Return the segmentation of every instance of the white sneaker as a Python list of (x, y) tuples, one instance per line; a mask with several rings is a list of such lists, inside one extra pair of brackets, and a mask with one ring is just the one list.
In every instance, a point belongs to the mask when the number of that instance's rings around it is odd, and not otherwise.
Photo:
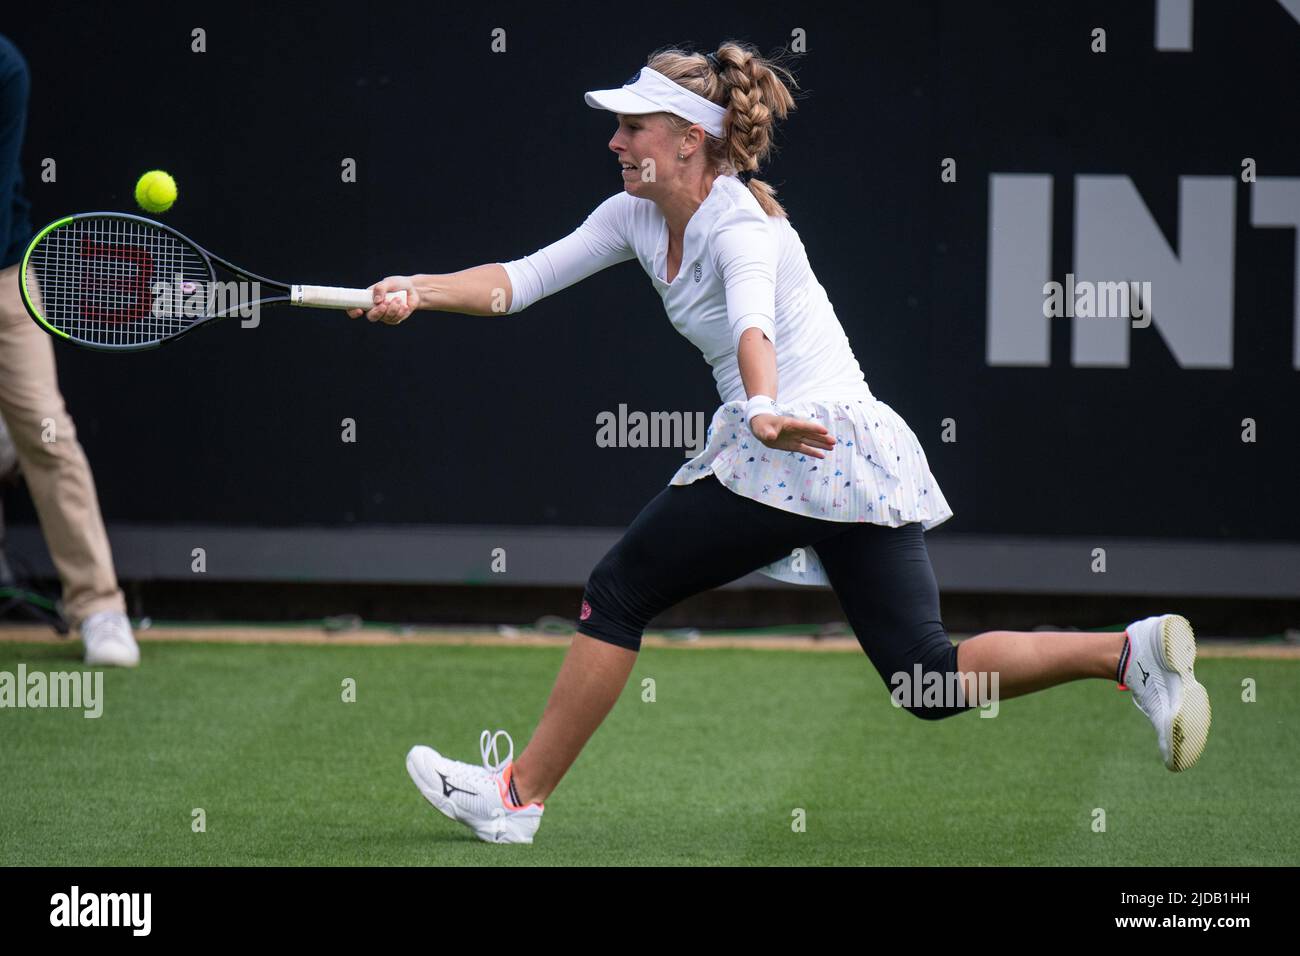
[(81, 622), (80, 631), (85, 647), (85, 664), (93, 666), (109, 666), (136, 667), (139, 662), (139, 650), (127, 616), (119, 612), (98, 612)]
[(1183, 771), (1196, 764), (1205, 746), (1211, 722), (1211, 706), (1206, 689), (1195, 679), (1193, 668), (1196, 652), (1194, 633), (1189, 622), (1181, 615), (1168, 614), (1147, 618), (1130, 625), (1126, 630), (1130, 640), (1130, 655), (1121, 681), (1132, 691), (1134, 703), (1152, 722), (1156, 729), (1164, 764), (1171, 771)]
[[(408, 773), (426, 799), (446, 816), (466, 825), (483, 841), (495, 843), (532, 843), (544, 809), (543, 804), (535, 803), (512, 810), (506, 803), (513, 761), (513, 741), (503, 729), (494, 733), (484, 730), (479, 738), (483, 762), (481, 767), (448, 759), (427, 746), (417, 745), (410, 750), (405, 761)], [(497, 738), (503, 734), (508, 742), (509, 751), (505, 761), (497, 761)]]

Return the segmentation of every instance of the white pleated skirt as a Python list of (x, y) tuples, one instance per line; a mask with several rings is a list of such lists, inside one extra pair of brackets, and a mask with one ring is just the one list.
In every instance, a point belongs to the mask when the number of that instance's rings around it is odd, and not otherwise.
[[(836, 438), (836, 446), (822, 458), (768, 448), (753, 436), (744, 417), (744, 402), (726, 402), (714, 412), (704, 450), (676, 471), (669, 484), (684, 485), (712, 473), (733, 492), (783, 510), (837, 522), (865, 522), (896, 527), (917, 521), (928, 531), (954, 515), (931, 471), (919, 441), (901, 416), (865, 389), (860, 394), (776, 403), (781, 414), (821, 423)], [(812, 546), (758, 570), (777, 580), (809, 585), (830, 585)]]

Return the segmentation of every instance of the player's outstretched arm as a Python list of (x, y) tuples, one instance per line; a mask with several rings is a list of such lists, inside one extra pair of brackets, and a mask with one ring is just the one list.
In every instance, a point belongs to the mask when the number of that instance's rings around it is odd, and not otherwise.
[[(489, 315), (504, 314), (511, 305), (512, 288), (506, 268), (497, 263), (490, 263), (449, 274), (421, 274), (410, 276), (392, 276), (370, 286), (377, 305), (364, 313), (371, 322), (381, 321), (387, 324), (397, 324), (406, 319), (416, 309), (451, 312), (472, 315)], [(396, 291), (406, 291), (406, 300), (386, 300), (385, 296)], [(347, 313), (354, 318), (361, 317), (363, 310), (355, 309)]]

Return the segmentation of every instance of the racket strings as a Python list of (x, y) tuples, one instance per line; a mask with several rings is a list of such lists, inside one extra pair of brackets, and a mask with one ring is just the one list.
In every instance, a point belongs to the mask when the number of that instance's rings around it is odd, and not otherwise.
[(51, 230), (30, 252), (26, 279), (29, 293), (47, 324), (75, 340), (93, 345), (130, 347), (154, 343), (184, 331), (208, 313), (207, 297), (214, 277), (209, 265), (197, 250), (171, 234), (145, 223), (123, 218), (97, 217), (76, 220)]

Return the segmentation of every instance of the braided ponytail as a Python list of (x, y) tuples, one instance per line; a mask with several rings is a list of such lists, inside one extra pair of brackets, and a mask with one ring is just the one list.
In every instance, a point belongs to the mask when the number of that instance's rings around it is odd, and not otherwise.
[[(673, 48), (658, 51), (648, 60), (648, 66), (701, 96), (726, 108), (723, 138), (707, 137), (706, 156), (719, 175), (747, 173), (747, 187), (768, 216), (787, 218), (787, 213), (775, 197), (776, 188), (753, 176), (772, 150), (775, 120), (784, 119), (795, 106), (794, 98), (783, 79), (798, 88), (792, 73), (775, 59), (765, 58), (750, 44), (739, 41), (724, 41), (716, 52), (706, 56)], [(680, 132), (690, 127), (690, 121), (669, 116)]]

